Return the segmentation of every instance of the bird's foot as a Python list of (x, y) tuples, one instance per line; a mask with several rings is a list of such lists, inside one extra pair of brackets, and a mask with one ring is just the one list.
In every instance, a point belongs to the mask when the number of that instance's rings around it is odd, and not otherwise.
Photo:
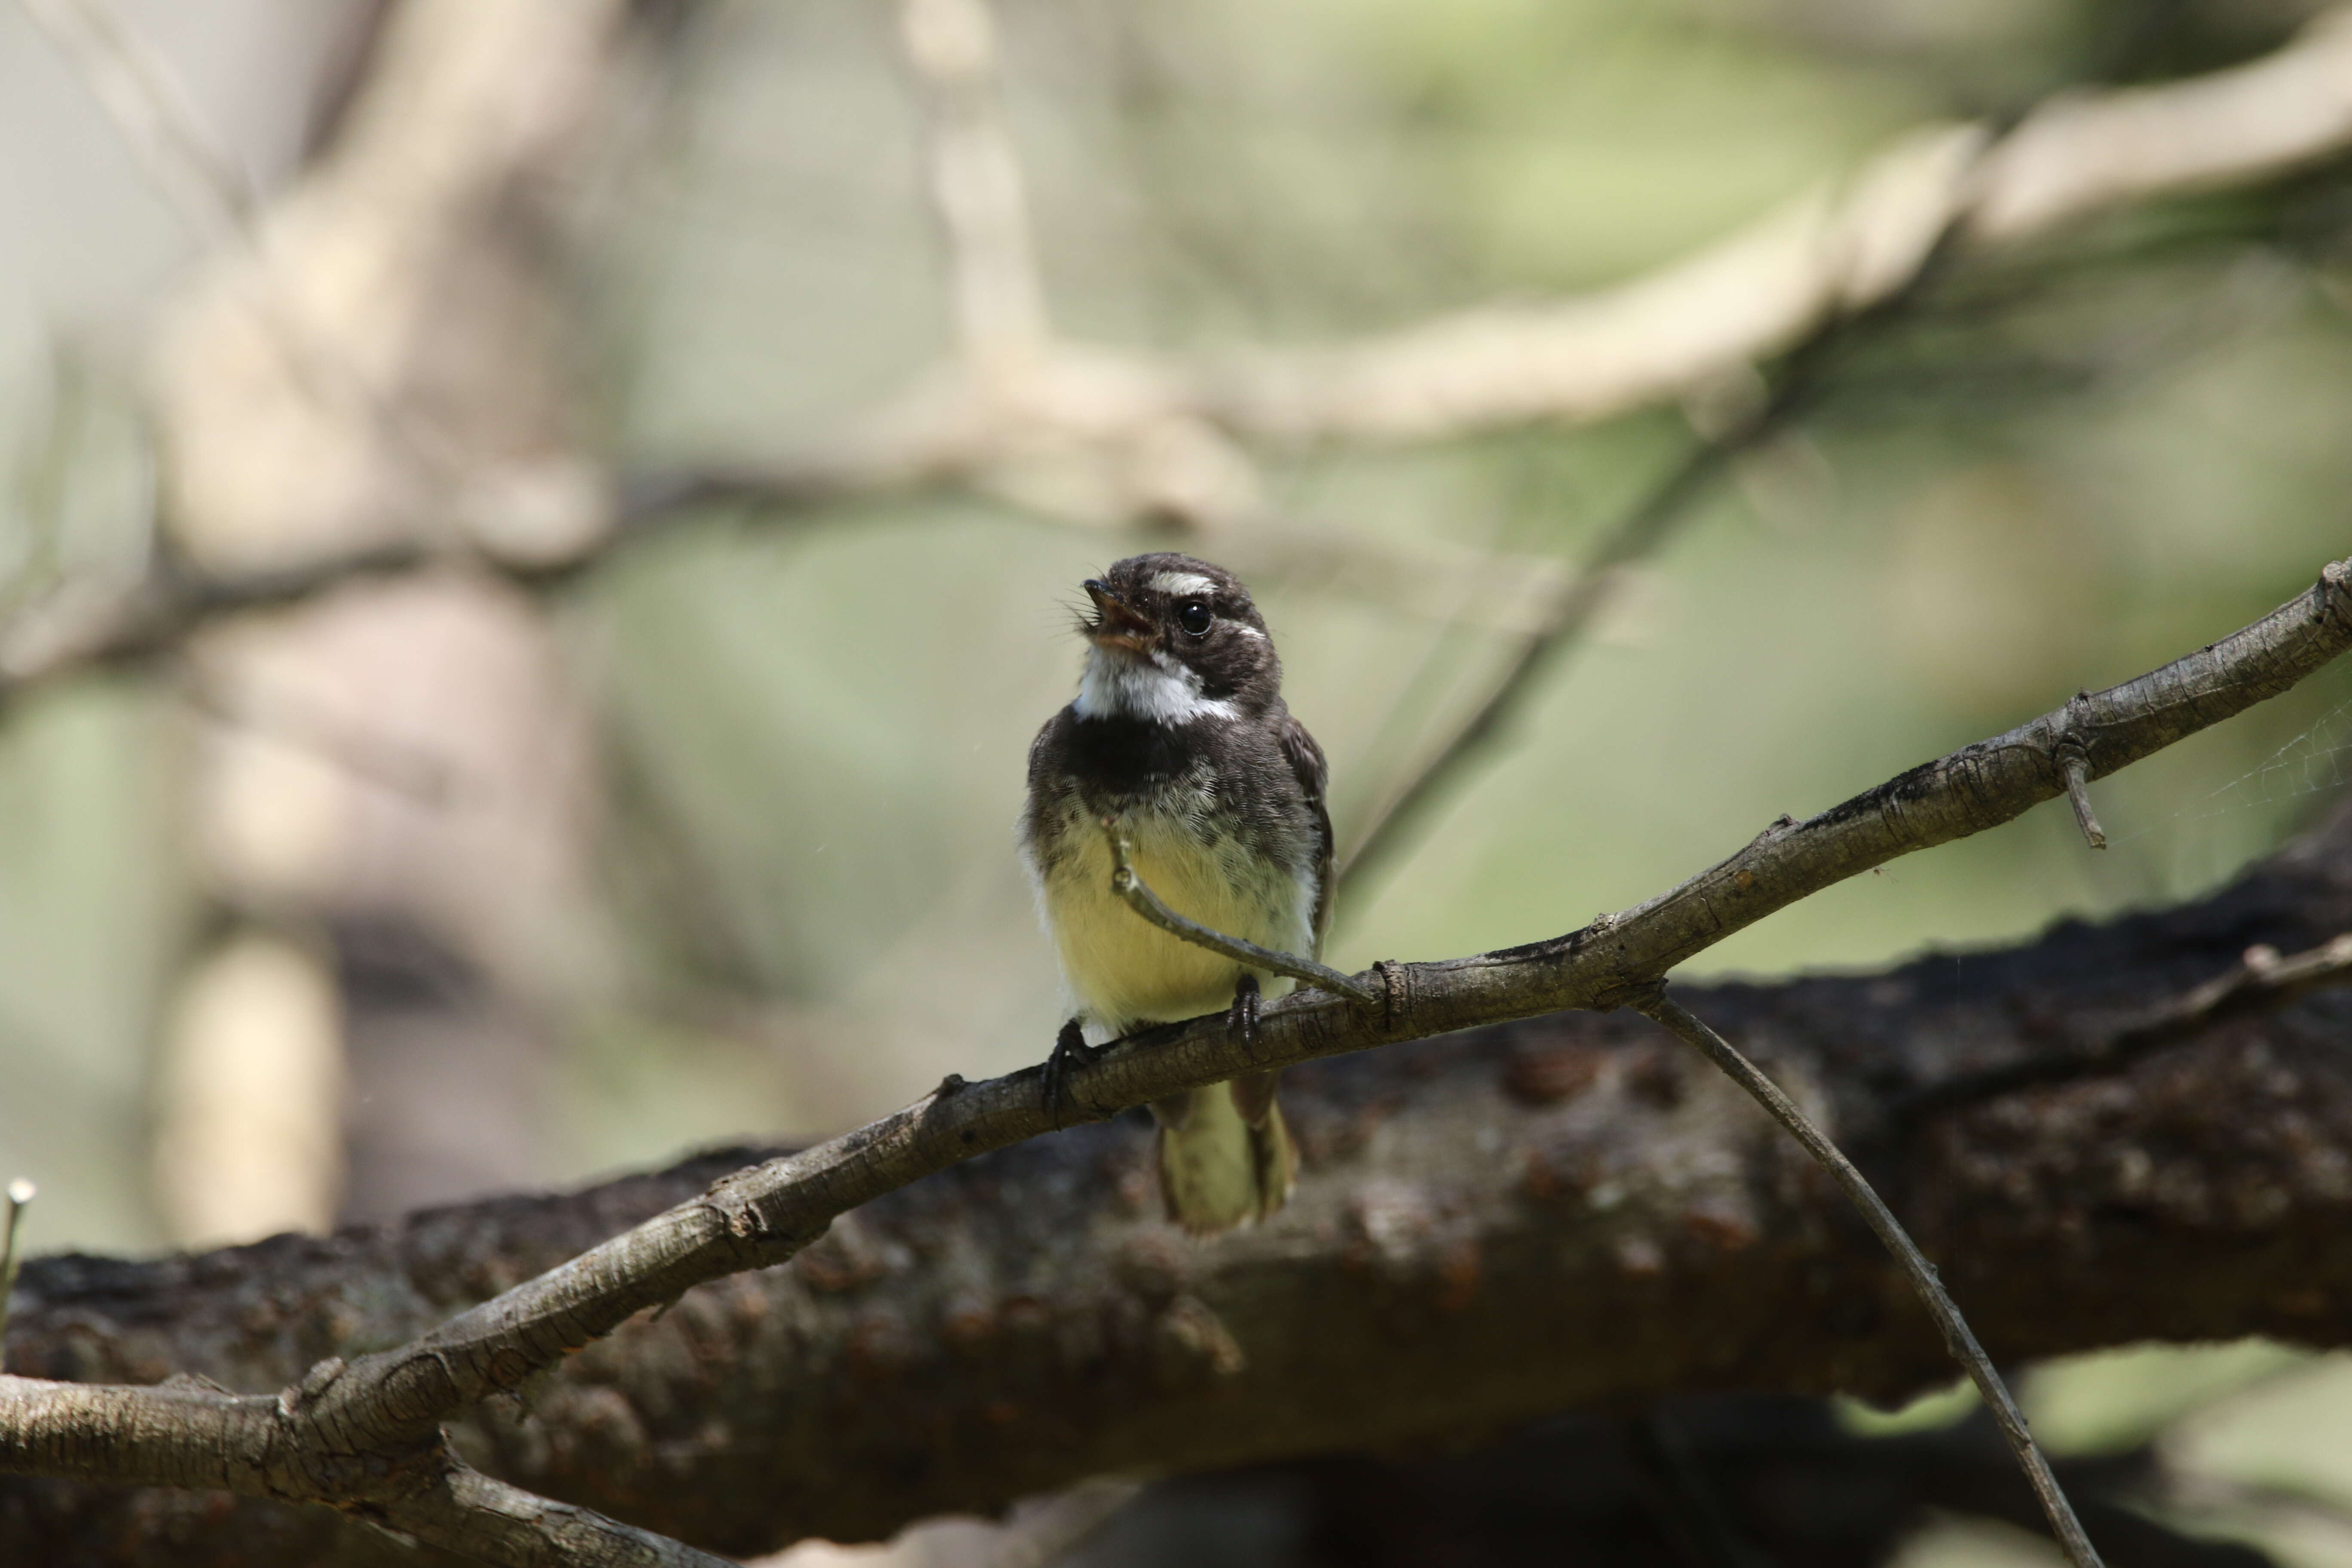
[(1045, 1106), (1058, 1130), (1068, 1075), (1075, 1068), (1090, 1064), (1100, 1057), (1105, 1047), (1091, 1046), (1085, 1041), (1079, 1019), (1074, 1017), (1064, 1024), (1043, 1069), (1042, 1081)]
[(1234, 998), (1226, 1016), (1227, 1037), (1247, 1051), (1252, 1045), (1260, 1013), (1261, 991), (1259, 983), (1254, 974), (1244, 973), (1236, 984)]

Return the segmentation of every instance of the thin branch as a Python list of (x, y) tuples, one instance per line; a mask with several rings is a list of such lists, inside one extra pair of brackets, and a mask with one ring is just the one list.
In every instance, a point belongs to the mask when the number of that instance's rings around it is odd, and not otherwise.
[(1307, 958), (1270, 950), (1194, 921), (1171, 910), (1133, 869), (1129, 840), (1112, 817), (1101, 822), (1114, 858), (1111, 889), (1142, 918), (1184, 941), (1250, 966), (1279, 973), (1369, 1005), (1378, 1005), (1381, 998), (1349, 975)]
[(457, 1554), (519, 1568), (542, 1568), (553, 1563), (570, 1568), (736, 1568), (731, 1562), (674, 1540), (620, 1522), (585, 1508), (542, 1498), (472, 1469), (452, 1455), (430, 1489), (407, 1495), (385, 1510), (381, 1522), (395, 1532)]
[(1530, 692), (1614, 596), (1626, 567), (1659, 547), (1737, 447), (1754, 437), (1745, 436), (1698, 447), (1608, 535), (1559, 592), (1543, 622), (1531, 630), (1485, 697), (1456, 722), (1447, 738), (1374, 803), (1354, 827), (1355, 841), (1339, 858), (1342, 904), (1352, 901), (1398, 852), (1443, 791), (1492, 746)]
[(2179, 1040), (2218, 1020), (2267, 1011), (2287, 1004), (2313, 991), (2352, 981), (2352, 933), (2345, 933), (2318, 947), (2285, 958), (2263, 944), (2248, 947), (2239, 968), (2193, 990), (2173, 1003), (2158, 1007), (2114, 1030), (2103, 1043), (2102, 1053), (2110, 1058), (2121, 1054), (2140, 1053)]
[(2118, 1071), (2152, 1052), (2191, 1037), (2214, 1022), (2272, 1011), (2315, 991), (2352, 982), (2352, 933), (2344, 933), (2315, 948), (2284, 957), (2262, 944), (2247, 948), (2237, 966), (2179, 996), (2104, 1029), (2073, 1047), (1942, 1079), (1893, 1100), (1886, 1114), (1897, 1124), (1906, 1124), (1951, 1107), (1973, 1103), (2029, 1086)]
[(2088, 759), (2070, 750), (2063, 759), (2067, 796), (2079, 830), (2090, 848), (2102, 849), (2107, 847), (2107, 837), (2095, 813), (2088, 793)]
[(1702, 440), (1592, 549), (1553, 602), (1549, 615), (1525, 640), (1483, 699), (1455, 723), (1446, 739), (1388, 788), (1353, 827), (1354, 842), (1339, 858), (1342, 900), (1352, 901), (1404, 847), (1442, 794), (1504, 736), (1508, 722), (1617, 594), (1628, 566), (1660, 550), (1730, 461), (1783, 428), (1816, 395), (1832, 365), (1861, 338), (1898, 319), (1933, 280), (1957, 231), (1948, 230), (1935, 239), (1902, 287), (1855, 313), (1827, 318), (1790, 353), (1769, 393)]
[(1435, 799), (1496, 738), (1507, 717), (1513, 713), (1568, 646), (1578, 640), (1622, 581), (1622, 568), (1655, 549), (1717, 472), (1728, 452), (1710, 442), (1697, 448), (1609, 534), (1558, 594), (1542, 622), (1528, 631), (1502, 673), (1428, 757), (1392, 783), (1353, 826), (1353, 843), (1339, 856), (1341, 906), (1349, 906), (1406, 841)]
[(1661, 989), (1632, 1005), (1694, 1047), (1761, 1105), (1826, 1170), (1901, 1268), (1935, 1321), (1948, 1348), (1975, 1384), (2026, 1476), (2057, 1538), (2075, 1568), (2101, 1568), (2101, 1561), (2030, 1432), (2024, 1416), (1930, 1263), (1861, 1173), (1782, 1089), (1728, 1042)]
[(2096, 817), (2089, 795), (2089, 764), (2087, 757), (2078, 745), (2063, 744), (2059, 755), (2066, 788), (2066, 795), (2079, 831), (2089, 847), (2101, 850), (2107, 847), (2106, 834)]

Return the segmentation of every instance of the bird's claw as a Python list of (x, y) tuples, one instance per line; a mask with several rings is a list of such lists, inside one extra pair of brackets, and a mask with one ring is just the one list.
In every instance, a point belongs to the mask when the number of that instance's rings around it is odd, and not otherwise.
[(1234, 999), (1226, 1016), (1227, 1037), (1247, 1051), (1252, 1045), (1260, 1013), (1261, 993), (1259, 983), (1254, 974), (1244, 973), (1236, 984)]
[(1088, 1065), (1099, 1058), (1104, 1047), (1090, 1046), (1085, 1041), (1079, 1019), (1072, 1018), (1064, 1025), (1044, 1066), (1042, 1079), (1044, 1103), (1057, 1130), (1061, 1124), (1060, 1114), (1066, 1089), (1067, 1076), (1074, 1068)]

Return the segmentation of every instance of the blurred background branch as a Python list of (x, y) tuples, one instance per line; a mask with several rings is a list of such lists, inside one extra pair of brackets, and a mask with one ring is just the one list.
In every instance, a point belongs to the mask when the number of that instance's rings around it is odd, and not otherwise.
[[(1916, 288), (1947, 236), (1963, 251), (2016, 246), (2112, 206), (2274, 179), (2352, 147), (2352, 13), (2326, 12), (2276, 55), (2200, 80), (2054, 100), (2003, 133), (1969, 125), (1911, 133), (1838, 186), (1811, 193), (1733, 236), (1648, 276), (1583, 299), (1480, 310), (1355, 344), (1192, 368), (1067, 341), (1051, 331), (1029, 231), (1019, 164), (996, 103), (994, 22), (979, 0), (909, 0), (900, 17), (908, 58), (930, 106), (929, 182), (945, 240), (961, 354), (917, 391), (851, 424), (805, 459), (635, 476), (624, 484), (623, 528), (561, 519), (541, 534), (452, 542), (458, 556), (530, 581), (572, 568), (680, 508), (730, 500), (794, 508), (923, 486), (963, 483), (1093, 526), (1166, 521), (1210, 531), (1200, 546), (1239, 564), (1415, 601), (1426, 569), (1471, 574), (1483, 586), (1536, 572), (1492, 616), (1547, 645), (1586, 623), (1602, 598), (1607, 572), (1654, 549), (1699, 476), (1674, 478), (1573, 575), (1543, 562), (1386, 559), (1381, 542), (1339, 533), (1287, 538), (1237, 439), (1271, 443), (1429, 441), (1531, 422), (1592, 423), (1654, 403), (1762, 404), (1717, 424), (1734, 451), (1777, 427), (1755, 367), (1788, 353), (1796, 360)], [(249, 589), (160, 576), (74, 631), (20, 626), (0, 665), (18, 686), (101, 658), (140, 655), (215, 615), (325, 591), (347, 576), (432, 567), (443, 552), (394, 544), (326, 559)], [(79, 54), (171, 189), (233, 190), (158, 70), (89, 0), (41, 0), (66, 36), (107, 40)], [(244, 235), (243, 203), (218, 196), (187, 203)], [(1371, 557), (1370, 571), (1316, 570), (1350, 555)]]

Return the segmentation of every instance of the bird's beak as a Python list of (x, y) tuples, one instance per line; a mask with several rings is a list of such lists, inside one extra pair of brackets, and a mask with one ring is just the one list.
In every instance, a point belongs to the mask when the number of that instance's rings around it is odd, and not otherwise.
[(1144, 653), (1155, 637), (1156, 629), (1149, 619), (1118, 598), (1106, 584), (1099, 580), (1087, 580), (1082, 585), (1092, 600), (1096, 610), (1096, 619), (1086, 630), (1088, 640), (1097, 647), (1113, 647), (1133, 653)]

